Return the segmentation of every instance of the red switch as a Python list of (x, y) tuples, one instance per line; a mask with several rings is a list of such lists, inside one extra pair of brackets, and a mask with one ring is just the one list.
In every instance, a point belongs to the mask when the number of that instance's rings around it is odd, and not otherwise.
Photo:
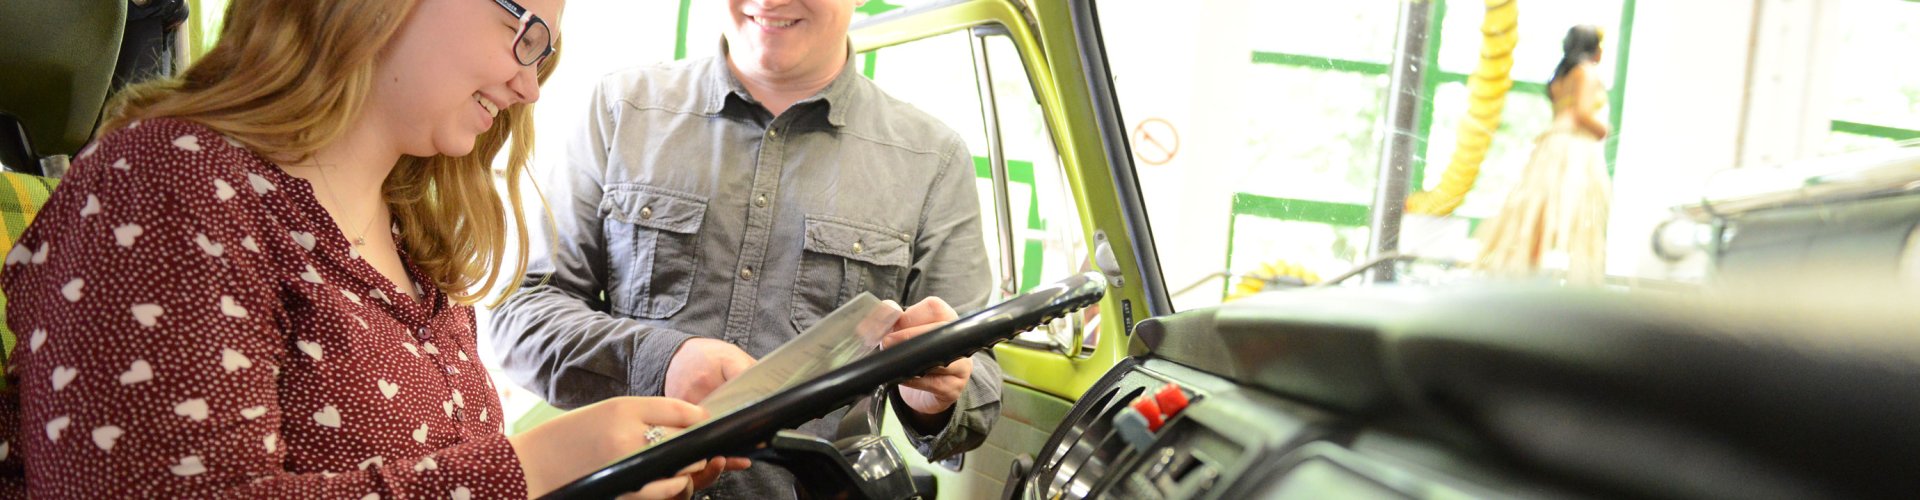
[(1162, 426), (1164, 422), (1161, 410), (1155, 400), (1149, 397), (1144, 396), (1134, 399), (1130, 406), (1146, 419), (1149, 431), (1157, 432)]
[(1182, 411), (1189, 404), (1189, 399), (1179, 385), (1174, 383), (1168, 383), (1153, 396), (1165, 419), (1170, 419)]

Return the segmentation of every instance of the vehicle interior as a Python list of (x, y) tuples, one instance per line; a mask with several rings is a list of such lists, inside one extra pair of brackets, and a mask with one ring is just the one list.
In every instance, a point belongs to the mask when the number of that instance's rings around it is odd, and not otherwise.
[[(804, 498), (1912, 498), (1920, 495), (1920, 383), (1920, 164), (1920, 71), (1892, 62), (1920, 40), (1920, 2), (1429, 0), (1338, 2), (1212, 0), (1188, 4), (1085, 0), (866, 0), (850, 32), (862, 75), (961, 132), (973, 152), (994, 290), (990, 305), (921, 338), (878, 352), (696, 427), (564, 487), (550, 498), (611, 498), (711, 455), (745, 455), (798, 473)], [(54, 188), (68, 158), (90, 141), (102, 101), (121, 80), (167, 75), (209, 44), (224, 1), (103, 1), (22, 3), (0, 21), (0, 190), (9, 247)], [(1549, 86), (1567, 27), (1600, 25), (1609, 135), (1602, 143), (1612, 195), (1603, 283), (1580, 284), (1562, 267), (1522, 279), (1494, 278), (1476, 265), (1483, 222), (1491, 224), (1554, 115)], [(984, 349), (1005, 369), (1001, 418), (983, 446), (954, 459), (932, 462), (915, 452), (895, 418), (877, 418), (843, 436), (809, 436), (788, 429), (850, 404), (887, 405), (873, 390)], [(696, 1), (571, 6), (569, 54), (536, 115), (542, 127), (577, 119), (586, 81), (620, 67), (699, 56), (714, 44)], [(524, 390), (503, 390), (514, 433), (561, 413)]]
[[(0, 242), (9, 248), (37, 214), (73, 157), (91, 141), (110, 93), (131, 83), (173, 74), (186, 61), (188, 3), (181, 0), (142, 0), (135, 2), (101, 1), (73, 2), (32, 2), (10, 7), (14, 12), (0, 21), (0, 85), (0, 179), (0, 220), (5, 221)], [(15, 334), (0, 326), (6, 354), (0, 354), (0, 364), (15, 344)]]

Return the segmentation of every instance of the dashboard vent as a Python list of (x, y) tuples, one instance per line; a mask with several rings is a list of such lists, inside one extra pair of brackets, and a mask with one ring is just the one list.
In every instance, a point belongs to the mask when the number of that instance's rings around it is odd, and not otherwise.
[(1145, 392), (1145, 387), (1137, 387), (1119, 397), (1122, 387), (1114, 387), (1101, 396), (1097, 403), (1076, 418), (1060, 443), (1048, 452), (1047, 461), (1041, 464), (1034, 484), (1041, 484), (1038, 480), (1045, 478), (1045, 498), (1085, 498), (1107, 467), (1129, 449), (1112, 424), (1113, 417), (1126, 408), (1128, 403)]

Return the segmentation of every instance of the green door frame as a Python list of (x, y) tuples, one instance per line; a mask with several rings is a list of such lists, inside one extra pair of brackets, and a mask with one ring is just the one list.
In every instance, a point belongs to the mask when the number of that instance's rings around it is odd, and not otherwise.
[(1120, 181), (1115, 178), (1095, 112), (1095, 95), (1083, 76), (1078, 36), (1068, 2), (1037, 2), (1028, 6), (1009, 0), (958, 0), (900, 9), (887, 9), (886, 14), (864, 21), (851, 31), (855, 51), (861, 53), (983, 25), (1004, 26), (1023, 66), (1060, 159), (1086, 241), (1095, 241), (1096, 231), (1109, 237), (1124, 285), (1110, 288), (1101, 305), (1101, 335), (1091, 352), (1076, 358), (1057, 353), (1001, 344), (994, 349), (1010, 381), (1071, 400), (1076, 398), (1127, 355), (1128, 323), (1147, 317), (1146, 289), (1132, 243), (1132, 233), (1121, 207)]

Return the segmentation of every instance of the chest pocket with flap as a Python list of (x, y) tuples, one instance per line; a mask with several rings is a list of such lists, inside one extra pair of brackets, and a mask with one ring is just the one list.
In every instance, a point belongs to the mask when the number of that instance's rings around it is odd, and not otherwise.
[(830, 216), (809, 215), (806, 219), (804, 249), (794, 290), (792, 322), (796, 332), (803, 331), (823, 317), (861, 292), (870, 292), (879, 299), (900, 301), (904, 291), (904, 282), (911, 260), (910, 238), (905, 234), (878, 225), (862, 223)]
[(610, 264), (607, 297), (613, 313), (641, 318), (656, 319), (669, 318), (685, 306), (695, 274), (700, 267), (699, 234), (707, 205), (704, 197), (648, 186), (610, 186), (599, 207), (605, 216), (603, 221)]

